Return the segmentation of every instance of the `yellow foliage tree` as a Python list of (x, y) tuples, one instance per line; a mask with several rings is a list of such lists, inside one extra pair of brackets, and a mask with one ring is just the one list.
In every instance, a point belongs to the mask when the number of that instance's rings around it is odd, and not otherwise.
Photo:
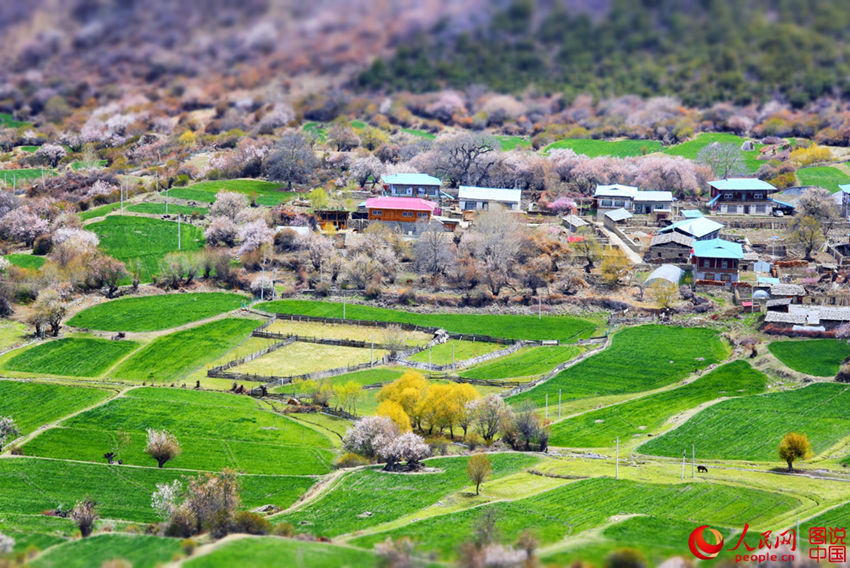
[(179, 137), (178, 141), (181, 145), (188, 146), (192, 146), (196, 144), (197, 137), (191, 130), (187, 130)]
[(802, 166), (807, 166), (815, 163), (828, 161), (834, 159), (830, 149), (816, 144), (811, 144), (810, 146), (797, 148), (791, 152), (790, 159)]
[(407, 432), (411, 430), (411, 425), (409, 417), (400, 404), (391, 400), (385, 400), (379, 404), (376, 414), (379, 416), (387, 417), (395, 423), (400, 432)]
[(809, 459), (813, 454), (812, 447), (806, 435), (794, 432), (790, 432), (785, 435), (778, 448), (779, 457), (787, 463), (789, 472), (792, 471), (793, 462), (799, 459)]
[(400, 405), (414, 424), (419, 424), (418, 415), (416, 410), (428, 387), (428, 382), (422, 374), (415, 371), (407, 371), (398, 379), (388, 384), (383, 386), (376, 399), (380, 402), (387, 400), (394, 401)]
[(610, 246), (605, 249), (600, 267), (603, 279), (610, 284), (615, 284), (627, 274), (631, 265), (629, 259), (619, 247)]

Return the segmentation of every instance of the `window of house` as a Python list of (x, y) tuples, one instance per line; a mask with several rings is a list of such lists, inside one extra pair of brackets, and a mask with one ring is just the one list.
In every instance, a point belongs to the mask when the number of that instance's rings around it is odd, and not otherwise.
[(377, 216), (381, 216), (383, 212), (381, 211), (383, 210), (377, 210), (377, 209), (372, 211), (373, 215)]
[(754, 195), (754, 199), (757, 200), (763, 199), (763, 195), (760, 193), (755, 193)]
[(732, 200), (733, 196), (733, 194), (731, 193), (724, 193), (723, 195), (723, 199), (726, 200)]
[(603, 207), (611, 207), (612, 205), (612, 201), (609, 199), (605, 199), (601, 201)]
[(418, 212), (417, 215), (417, 217), (421, 218), (425, 218), (429, 215), (425, 212)]
[(403, 211), (402, 213), (402, 217), (409, 218), (413, 217), (413, 212), (407, 211)]

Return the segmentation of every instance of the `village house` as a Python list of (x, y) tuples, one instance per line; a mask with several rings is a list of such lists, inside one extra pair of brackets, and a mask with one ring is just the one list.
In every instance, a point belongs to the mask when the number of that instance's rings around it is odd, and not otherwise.
[(396, 197), (415, 197), (439, 200), (440, 196), (440, 188), (442, 183), (440, 179), (426, 174), (416, 173), (400, 173), (384, 175), (381, 179), (385, 195)]
[(709, 207), (713, 211), (724, 214), (763, 215), (768, 215), (772, 213), (775, 202), (771, 199), (770, 194), (778, 191), (771, 183), (755, 178), (731, 178), (707, 182), (711, 189)]
[(613, 229), (619, 225), (627, 225), (633, 216), (630, 212), (623, 208), (613, 209), (615, 210), (606, 211), (603, 217), (603, 223), (606, 228)]
[(788, 333), (799, 332), (821, 334), (827, 336), (833, 336), (836, 329), (843, 324), (850, 322), (850, 307), (840, 307), (788, 304), (786, 310), (776, 309), (767, 311), (764, 322), (766, 331), (774, 333)]
[(489, 209), (492, 204), (496, 204), (511, 210), (520, 210), (522, 190), (518, 189), (491, 188), (468, 186), (460, 186), (458, 192), (458, 198), (460, 209), (464, 211)]
[(658, 264), (666, 263), (675, 264), (687, 264), (689, 261), (694, 239), (678, 232), (672, 232), (653, 236), (644, 259), (647, 263)]
[(657, 211), (664, 211), (669, 212), (672, 206), (673, 197), (671, 191), (641, 191), (637, 187), (615, 184), (613, 185), (597, 185), (594, 195), (594, 199), (597, 210), (605, 210), (622, 208), (637, 214), (650, 214)]
[(720, 223), (704, 217), (699, 217), (690, 219), (684, 219), (659, 230), (660, 234), (678, 233), (696, 240), (710, 240), (719, 238), (719, 233), (724, 225)]
[(406, 230), (410, 230), (414, 224), (419, 223), (425, 226), (431, 219), (432, 215), (439, 214), (440, 210), (435, 203), (421, 198), (391, 197), (376, 197), (367, 199), (365, 206), (368, 213), (369, 222), (377, 221), (397, 224)]
[(730, 283), (738, 281), (738, 263), (743, 257), (743, 250), (741, 244), (717, 238), (716, 239), (696, 241), (693, 243), (692, 262), (694, 269), (694, 276), (696, 280), (710, 280)]

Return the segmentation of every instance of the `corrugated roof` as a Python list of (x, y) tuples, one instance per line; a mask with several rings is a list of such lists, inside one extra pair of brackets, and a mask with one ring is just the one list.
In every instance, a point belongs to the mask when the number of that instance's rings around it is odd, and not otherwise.
[(777, 189), (771, 184), (763, 180), (756, 178), (729, 178), (727, 179), (709, 181), (708, 185), (722, 191), (734, 191), (757, 190), (774, 191)]
[(583, 227), (588, 225), (588, 223), (580, 218), (579, 216), (571, 214), (565, 216), (562, 220), (572, 226), (577, 227)]
[(639, 191), (634, 194), (634, 201), (639, 202), (673, 202), (673, 196), (671, 191), (649, 190), (647, 191)]
[(691, 247), (693, 242), (693, 238), (677, 232), (670, 233), (653, 236), (650, 243), (650, 247), (671, 243), (675, 243), (687, 247)]
[(375, 197), (367, 199), (366, 204), (367, 209), (407, 210), (422, 211), (427, 211), (432, 212), (437, 206), (435, 203), (421, 198), (403, 197)]
[(521, 203), (521, 189), (492, 188), (469, 186), (460, 186), (458, 192), (458, 200), (492, 201), (512, 203)]
[(741, 244), (717, 238), (703, 241), (695, 241), (693, 244), (693, 255), (699, 258), (741, 259), (743, 256), (743, 250)]
[(688, 209), (686, 210), (682, 210), (681, 213), (686, 219), (693, 219), (698, 218), (703, 216), (703, 214), (700, 210), (696, 209)]
[(840, 190), (844, 193), (850, 193), (850, 184), (843, 184), (838, 186)]
[(803, 286), (795, 284), (782, 283), (779, 283), (771, 285), (770, 290), (771, 296), (801, 296), (806, 294), (805, 289)]
[(630, 218), (634, 216), (624, 208), (618, 208), (605, 213), (605, 216), (616, 222)]
[(418, 173), (399, 173), (395, 174), (382, 175), (382, 179), (383, 183), (390, 184), (410, 185), (421, 186), (440, 186), (442, 182), (437, 178), (426, 174)]
[(705, 217), (700, 217), (693, 219), (685, 219), (663, 228), (658, 232), (663, 233), (667, 233), (675, 231), (681, 232), (692, 236), (696, 238), (700, 238), (721, 229), (724, 225)]

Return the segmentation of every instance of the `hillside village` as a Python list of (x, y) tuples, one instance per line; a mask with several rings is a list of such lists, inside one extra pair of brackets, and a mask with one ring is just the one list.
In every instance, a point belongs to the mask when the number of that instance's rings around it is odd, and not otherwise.
[[(0, 69), (0, 568), (233, 567), (684, 568), (698, 566), (845, 566), (850, 503), (850, 112), (842, 64), (844, 8), (812, 2), (812, 20), (788, 6), (741, 0), (739, 17), (703, 3), (478, 3), (264, 5), (77, 2), (1, 7)], [(587, 59), (593, 41), (605, 47), (606, 57)], [(814, 47), (805, 58), (791, 46)]]

